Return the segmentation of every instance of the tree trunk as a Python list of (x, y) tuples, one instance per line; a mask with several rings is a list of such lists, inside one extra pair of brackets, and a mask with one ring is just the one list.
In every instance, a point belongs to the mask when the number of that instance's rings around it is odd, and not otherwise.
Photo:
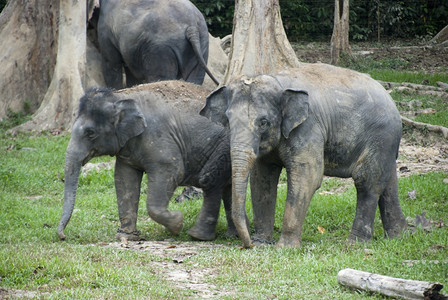
[(431, 40), (431, 42), (436, 43), (443, 43), (447, 41), (448, 41), (448, 25), (447, 25)]
[(287, 38), (283, 26), (280, 13), (279, 0), (235, 0), (235, 10), (231, 49), (229, 55), (229, 62), (223, 84), (227, 84), (235, 77), (241, 75), (253, 76), (261, 74), (267, 74), (291, 67), (299, 67), (299, 61)]
[(86, 0), (60, 0), (59, 30), (57, 59), (55, 69), (51, 83), (46, 93), (42, 103), (32, 120), (14, 129), (14, 131), (44, 130), (56, 128), (63, 128), (73, 121), (78, 107), (80, 97), (84, 94), (83, 86), (85, 86), (87, 76), (85, 76), (86, 64), (86, 49), (87, 45), (86, 32)]
[(335, 0), (334, 21), (333, 33), (331, 39), (331, 64), (336, 65), (338, 64), (341, 53), (341, 51), (351, 55), (351, 49), (349, 43), (349, 0)]
[(59, 3), (53, 0), (10, 0), (0, 15), (0, 51), (0, 63), (1, 67), (0, 76), (0, 95), (2, 95), (0, 103), (0, 120), (6, 116), (9, 110), (16, 112), (21, 111), (32, 113), (38, 108), (50, 84), (56, 62), (57, 44)]

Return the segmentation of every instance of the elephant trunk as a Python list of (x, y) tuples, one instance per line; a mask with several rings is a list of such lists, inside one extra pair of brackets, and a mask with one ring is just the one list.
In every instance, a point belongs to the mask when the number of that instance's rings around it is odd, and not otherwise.
[(71, 140), (67, 151), (65, 165), (65, 176), (64, 199), (63, 210), (57, 231), (60, 240), (64, 240), (66, 237), (64, 233), (64, 230), (70, 219), (72, 215), (75, 203), (76, 195), (78, 184), (79, 177), (81, 168), (85, 160), (88, 155), (81, 154), (79, 151), (73, 151), (73, 141)]
[(248, 181), (250, 170), (252, 167), (256, 157), (251, 148), (232, 147), (231, 155), (232, 167), (232, 217), (239, 236), (242, 240), (244, 248), (251, 248), (251, 240), (248, 229), (248, 224), (246, 224), (246, 213), (245, 206)]

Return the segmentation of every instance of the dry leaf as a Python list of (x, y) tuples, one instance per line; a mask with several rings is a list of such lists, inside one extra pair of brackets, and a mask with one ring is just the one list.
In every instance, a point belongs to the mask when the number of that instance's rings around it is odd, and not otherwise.
[(175, 245), (170, 245), (166, 247), (168, 248), (166, 249), (170, 249), (178, 247)]
[(325, 231), (325, 228), (321, 227), (323, 226), (318, 226), (318, 230), (322, 235)]

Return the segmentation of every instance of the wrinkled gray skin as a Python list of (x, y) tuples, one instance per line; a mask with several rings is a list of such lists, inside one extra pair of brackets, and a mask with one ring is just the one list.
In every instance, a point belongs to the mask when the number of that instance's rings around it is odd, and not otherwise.
[[(71, 138), (66, 153), (64, 202), (63, 211), (58, 228), (59, 239), (65, 239), (64, 229), (69, 221), (73, 211), (81, 166), (87, 163), (91, 158), (104, 155), (116, 156), (115, 173), (115, 183), (119, 216), (121, 226), (116, 237), (134, 240), (139, 238), (136, 226), (139, 197), (143, 173), (147, 173), (148, 181), (147, 210), (151, 218), (164, 226), (175, 236), (182, 230), (183, 216), (180, 211), (168, 211), (167, 206), (175, 188), (180, 185), (196, 186), (203, 189), (204, 201), (195, 225), (187, 232), (193, 237), (200, 240), (211, 240), (215, 238), (215, 231), (222, 197), (223, 198), (228, 220), (228, 235), (236, 234), (230, 215), (231, 196), (230, 179), (230, 155), (228, 130), (199, 115), (197, 103), (188, 103), (195, 109), (175, 108), (166, 102), (178, 100), (152, 97), (150, 93), (139, 87), (116, 92), (103, 88), (90, 88), (81, 99), (78, 115), (73, 126)], [(187, 83), (180, 83), (179, 89)]]
[(371, 240), (376, 207), (379, 205), (383, 226), (388, 237), (397, 237), (407, 226), (398, 201), (397, 188), (396, 161), (402, 130), (400, 116), (391, 98), (381, 85), (367, 75), (323, 64), (303, 64), (301, 68), (282, 72), (272, 76), (264, 75), (253, 78), (242, 77), (215, 91), (209, 96), (201, 114), (230, 127), (231, 136), (232, 186), (232, 214), (235, 225), (245, 247), (250, 247), (251, 243), (244, 216), (246, 193), (249, 176), (253, 206), (255, 233), (254, 242), (272, 242), (278, 179), (283, 166), (286, 170), (288, 187), (281, 236), (277, 246), (300, 247), (302, 226), (312, 196), (320, 186), (324, 175), (354, 179), (357, 192), (356, 214), (349, 239), (364, 241)]
[(103, 73), (107, 86), (117, 89), (123, 88), (123, 66), (126, 74), (126, 86), (130, 87), (142, 83), (146, 83), (164, 80), (180, 79), (201, 85), (206, 72), (217, 85), (218, 82), (207, 67), (209, 41), (208, 30), (204, 17), (196, 7), (188, 0), (101, 0), (97, 26), (98, 39), (102, 57), (102, 65)]

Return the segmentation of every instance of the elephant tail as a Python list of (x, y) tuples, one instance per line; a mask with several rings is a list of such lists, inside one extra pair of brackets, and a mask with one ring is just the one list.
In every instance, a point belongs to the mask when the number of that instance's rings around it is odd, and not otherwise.
[(207, 66), (207, 65), (201, 52), (200, 45), (199, 31), (198, 30), (195, 26), (188, 26), (185, 33), (187, 39), (190, 43), (191, 44), (195, 54), (198, 59), (199, 63), (216, 85), (219, 85), (219, 81), (216, 79)]

